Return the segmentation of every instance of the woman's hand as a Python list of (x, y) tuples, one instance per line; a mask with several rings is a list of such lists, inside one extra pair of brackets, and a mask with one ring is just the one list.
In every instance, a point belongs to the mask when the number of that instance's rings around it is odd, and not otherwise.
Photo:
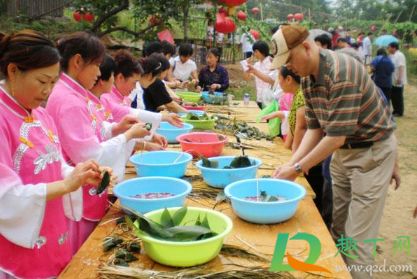
[(164, 115), (162, 117), (162, 121), (165, 121), (176, 127), (181, 128), (183, 127), (183, 122), (181, 117), (177, 114), (173, 113), (168, 113), (170, 114)]
[(118, 135), (125, 132), (131, 128), (134, 124), (139, 123), (139, 119), (136, 117), (132, 115), (126, 115), (120, 122), (113, 126), (112, 132), (114, 136)]
[(166, 138), (156, 133), (155, 133), (153, 137), (153, 141), (157, 144), (159, 144), (164, 150), (167, 147), (168, 143)]
[(212, 84), (210, 87), (211, 90), (215, 91), (216, 89), (220, 89), (221, 87), (221, 85), (219, 84)]
[(144, 150), (149, 151), (157, 151), (164, 150), (165, 148), (159, 144), (150, 142), (146, 142), (146, 144)]
[(78, 163), (73, 170), (68, 176), (64, 178), (63, 183), (64, 181), (65, 192), (69, 193), (75, 191), (80, 187), (87, 184), (94, 185), (98, 185), (101, 180), (101, 176), (100, 167), (98, 163), (95, 160), (91, 159), (83, 163)]
[(148, 131), (145, 127), (145, 123), (135, 123), (130, 129), (124, 133), (127, 141), (128, 141), (135, 138), (143, 138), (148, 135), (150, 135), (150, 131)]

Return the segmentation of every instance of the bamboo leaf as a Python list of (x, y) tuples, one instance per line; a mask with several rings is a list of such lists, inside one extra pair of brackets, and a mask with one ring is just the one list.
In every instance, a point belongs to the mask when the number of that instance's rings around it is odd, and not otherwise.
[(181, 223), (187, 212), (187, 206), (184, 206), (177, 211), (176, 211), (172, 217), (173, 222), (174, 226), (178, 226)]
[(200, 214), (199, 214), (197, 219), (195, 223), (195, 226), (201, 226), (201, 223)]
[(105, 171), (103, 175), (102, 179), (98, 186), (96, 193), (98, 195), (102, 193), (107, 188), (110, 183), (110, 175), (108, 171)]
[(173, 220), (171, 215), (167, 209), (166, 206), (161, 216), (161, 225), (165, 228), (169, 228), (174, 226)]
[(143, 216), (138, 216), (139, 223), (139, 227), (141, 231), (147, 233), (147, 234), (157, 236), (163, 238), (172, 238), (173, 234), (165, 230), (162, 226), (147, 218), (142, 215)]
[(207, 213), (206, 215), (202, 222), (202, 226), (207, 229), (210, 230), (211, 230), (208, 220)]
[(115, 257), (118, 259), (120, 259), (128, 263), (129, 262), (138, 260), (139, 259), (135, 256), (130, 252), (129, 252), (125, 249), (120, 248), (120, 249), (117, 250)]
[(230, 167), (235, 168), (241, 168), (250, 167), (251, 165), (251, 163), (247, 156), (236, 156), (232, 161), (230, 165)]
[(176, 226), (168, 229), (166, 230), (174, 235), (174, 237), (173, 238), (179, 241), (191, 241), (213, 236), (215, 234), (211, 230), (201, 226)]

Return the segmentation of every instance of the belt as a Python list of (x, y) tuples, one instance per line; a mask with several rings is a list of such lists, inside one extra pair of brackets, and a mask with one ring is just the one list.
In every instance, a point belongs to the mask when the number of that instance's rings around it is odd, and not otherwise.
[(373, 146), (374, 142), (361, 142), (357, 143), (349, 144), (345, 144), (339, 148), (343, 149), (354, 149), (365, 148)]

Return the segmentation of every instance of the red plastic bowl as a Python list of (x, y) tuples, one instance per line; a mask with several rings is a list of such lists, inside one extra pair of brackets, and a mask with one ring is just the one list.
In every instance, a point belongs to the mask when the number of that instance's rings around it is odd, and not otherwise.
[(184, 106), (182, 107), (188, 110), (199, 110), (204, 111), (209, 107), (207, 106)]
[(225, 144), (228, 140), (228, 137), (225, 135), (215, 133), (203, 132), (192, 132), (194, 133), (184, 134), (177, 137), (177, 141), (181, 144), (182, 151), (192, 154), (195, 158), (201, 155), (205, 157), (215, 157), (220, 155), (223, 150)]

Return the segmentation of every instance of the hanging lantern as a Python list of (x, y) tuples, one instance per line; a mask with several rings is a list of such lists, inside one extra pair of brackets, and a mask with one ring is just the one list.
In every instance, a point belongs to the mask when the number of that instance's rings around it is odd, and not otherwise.
[(247, 17), (246, 13), (241, 10), (237, 13), (237, 18), (242, 21), (245, 21)]
[(303, 15), (300, 13), (296, 13), (294, 16), (295, 20), (299, 21), (303, 20)]
[(289, 22), (293, 20), (294, 19), (294, 15), (292, 14), (288, 14), (287, 19)]
[(218, 13), (216, 17), (215, 29), (217, 32), (224, 33), (231, 33), (235, 31), (236, 29), (236, 25), (232, 18), (226, 16), (222, 13)]
[(82, 16), (79, 11), (75, 11), (73, 14), (73, 17), (75, 21), (80, 22), (82, 20)]
[(247, 2), (247, 0), (225, 0), (223, 1), (227, 6), (232, 7), (239, 6)]
[(250, 30), (249, 33), (253, 36), (255, 40), (258, 40), (260, 35), (259, 32), (260, 31), (254, 30)]
[(83, 18), (85, 21), (92, 22), (94, 21), (94, 15), (92, 13), (88, 12), (84, 14)]
[(218, 13), (221, 13), (225, 15), (225, 16), (229, 16), (229, 13), (227, 8), (222, 6), (222, 7), (219, 8)]
[(259, 10), (259, 8), (255, 7), (252, 9), (253, 14), (256, 16), (258, 14)]

